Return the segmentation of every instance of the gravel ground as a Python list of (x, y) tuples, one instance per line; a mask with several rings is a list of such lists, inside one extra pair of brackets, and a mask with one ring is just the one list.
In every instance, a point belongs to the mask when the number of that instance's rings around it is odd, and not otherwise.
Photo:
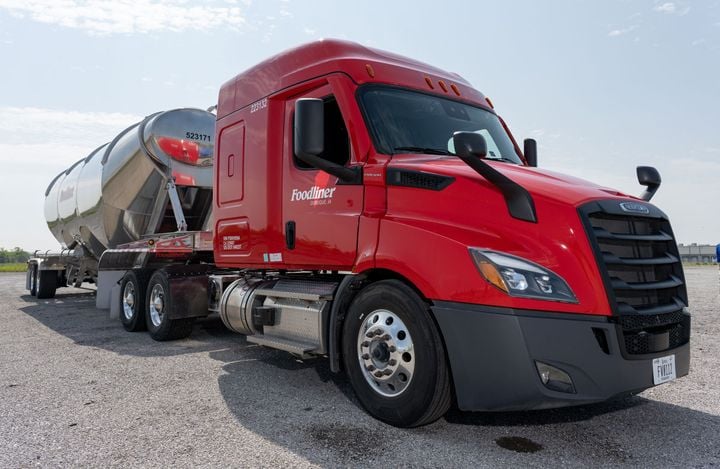
[(633, 397), (604, 404), (549, 411), (491, 414), (451, 412), (444, 419), (420, 429), (399, 430), (372, 419), (360, 409), (344, 377), (331, 374), (325, 359), (300, 362), (285, 353), (248, 344), (243, 337), (226, 331), (218, 319), (200, 321), (190, 339), (169, 343), (156, 343), (143, 333), (128, 334), (106, 312), (95, 310), (93, 294), (83, 290), (63, 289), (54, 300), (37, 300), (26, 293), (22, 274), (0, 274), (0, 467), (59, 466), (107, 467), (286, 466), (322, 466), (585, 467), (703, 467), (720, 465), (720, 379), (717, 365), (720, 361), (719, 286), (717, 268), (687, 268), (693, 323), (691, 375)]

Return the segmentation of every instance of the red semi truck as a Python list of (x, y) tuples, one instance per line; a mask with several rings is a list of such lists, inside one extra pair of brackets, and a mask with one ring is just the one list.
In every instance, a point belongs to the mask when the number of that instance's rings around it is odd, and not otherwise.
[[(668, 216), (648, 202), (661, 182), (654, 168), (638, 167), (638, 180), (648, 188), (640, 198), (538, 168), (534, 141), (526, 140), (522, 151), (489, 100), (459, 76), (401, 56), (343, 41), (323, 40), (281, 53), (232, 78), (220, 89), (215, 126), (211, 216), (207, 231), (152, 234), (104, 251), (98, 260), (99, 290), (112, 289), (111, 304), (129, 331), (147, 327), (158, 341), (189, 335), (193, 319), (217, 312), (229, 329), (247, 335), (247, 341), (287, 351), (299, 357), (327, 356), (333, 372), (345, 371), (362, 405), (375, 417), (396, 426), (419, 426), (440, 418), (454, 401), (460, 409), (474, 411), (537, 409), (592, 403), (643, 390), (688, 374), (690, 322), (684, 276)], [(189, 140), (211, 140), (205, 133), (184, 128)]]

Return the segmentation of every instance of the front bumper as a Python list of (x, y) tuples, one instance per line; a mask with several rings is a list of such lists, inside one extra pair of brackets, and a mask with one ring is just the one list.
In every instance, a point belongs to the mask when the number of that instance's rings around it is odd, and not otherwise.
[[(477, 411), (527, 410), (569, 406), (604, 401), (619, 395), (636, 393), (653, 386), (652, 359), (675, 354), (676, 376), (688, 375), (690, 356), (688, 343), (671, 350), (653, 354), (624, 357), (618, 339), (617, 325), (601, 316), (539, 312), (446, 302), (436, 302), (432, 309), (444, 339), (452, 372), (458, 405), (461, 410)], [(573, 381), (577, 393), (566, 393), (550, 390), (542, 384), (535, 365), (536, 360), (557, 367), (569, 374)], [(607, 339), (607, 354), (602, 347), (598, 337), (603, 335)]]

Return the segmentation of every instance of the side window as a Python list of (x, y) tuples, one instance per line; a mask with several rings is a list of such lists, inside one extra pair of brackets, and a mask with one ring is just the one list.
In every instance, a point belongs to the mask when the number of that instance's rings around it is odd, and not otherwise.
[[(344, 165), (348, 163), (350, 159), (350, 145), (348, 133), (337, 102), (334, 97), (331, 96), (324, 99), (324, 151), (320, 156), (325, 159), (340, 165)], [(293, 159), (296, 166), (301, 169), (311, 169), (311, 166), (297, 158), (293, 153)]]

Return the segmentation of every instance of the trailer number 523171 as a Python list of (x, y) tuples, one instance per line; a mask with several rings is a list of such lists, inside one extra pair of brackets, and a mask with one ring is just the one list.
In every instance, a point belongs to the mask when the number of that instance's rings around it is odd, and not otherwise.
[(205, 134), (194, 132), (187, 131), (186, 133), (186, 137), (184, 138), (200, 141), (211, 141), (211, 136), (207, 134)]

